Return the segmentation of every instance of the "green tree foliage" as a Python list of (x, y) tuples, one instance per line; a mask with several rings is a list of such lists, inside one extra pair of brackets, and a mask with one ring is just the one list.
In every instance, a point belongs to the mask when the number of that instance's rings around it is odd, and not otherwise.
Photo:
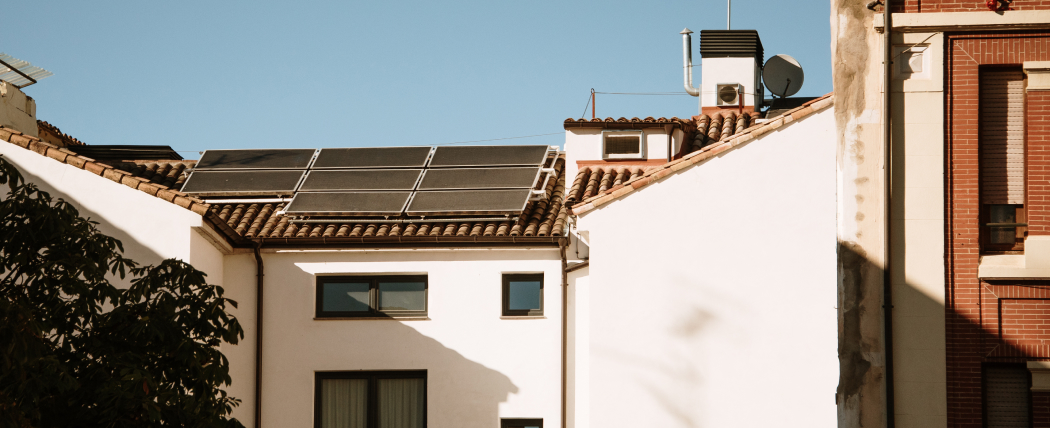
[[(234, 344), (244, 335), (239, 322), (225, 310), (237, 303), (223, 297), (223, 288), (206, 283), (205, 274), (178, 260), (168, 259), (156, 266), (141, 267), (124, 257), (121, 242), (99, 232), (94, 222), (81, 218), (74, 206), (61, 199), (55, 200), (24, 179), (16, 168), (0, 156), (0, 183), (10, 190), (0, 204), (0, 426), (23, 427), (122, 427), (135, 426), (242, 427), (241, 423), (228, 415), (239, 402), (221, 389), (231, 383), (228, 361), (218, 348), (222, 342)], [(110, 279), (130, 277), (130, 288), (117, 288)]]

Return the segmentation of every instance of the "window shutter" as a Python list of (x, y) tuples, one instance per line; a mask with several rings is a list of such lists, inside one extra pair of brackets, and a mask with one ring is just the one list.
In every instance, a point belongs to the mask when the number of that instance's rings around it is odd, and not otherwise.
[(1024, 75), (1021, 69), (1015, 70), (989, 70), (980, 72), (980, 104), (979, 102), (981, 199), (983, 204), (1024, 204)]
[(1020, 366), (984, 366), (984, 392), (986, 428), (1030, 428), (1029, 372), (1026, 367)]

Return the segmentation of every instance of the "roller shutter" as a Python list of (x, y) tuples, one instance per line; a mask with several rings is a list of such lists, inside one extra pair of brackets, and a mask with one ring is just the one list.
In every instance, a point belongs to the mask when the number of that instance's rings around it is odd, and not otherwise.
[(1030, 372), (1024, 366), (986, 366), (983, 369), (984, 381), (985, 418), (987, 428), (1030, 428)]
[(979, 104), (980, 146), (981, 201), (985, 204), (1024, 204), (1024, 172), (1025, 168), (1024, 151), (1024, 75), (1021, 69), (1015, 70), (986, 70), (980, 72), (980, 100)]

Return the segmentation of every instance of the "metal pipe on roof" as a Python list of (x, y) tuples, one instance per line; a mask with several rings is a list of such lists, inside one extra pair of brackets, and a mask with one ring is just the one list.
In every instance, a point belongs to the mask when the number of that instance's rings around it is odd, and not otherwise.
[(567, 426), (567, 402), (568, 394), (567, 381), (568, 377), (567, 368), (567, 335), (568, 325), (567, 321), (568, 273), (568, 266), (566, 250), (568, 238), (559, 240), (560, 255), (561, 261), (561, 287), (562, 291), (561, 318), (561, 380), (561, 427)]
[(683, 35), (684, 86), (686, 91), (689, 95), (698, 97), (700, 94), (700, 89), (693, 86), (691, 52), (691, 35), (693, 32), (687, 28), (686, 28), (679, 33)]

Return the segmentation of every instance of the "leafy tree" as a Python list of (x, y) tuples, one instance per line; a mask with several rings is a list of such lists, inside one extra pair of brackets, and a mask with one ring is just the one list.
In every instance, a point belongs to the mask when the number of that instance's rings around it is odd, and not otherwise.
[[(0, 189), (5, 183), (10, 191), (0, 203), (0, 426), (23, 427), (101, 427), (150, 426), (242, 427), (241, 423), (228, 416), (240, 401), (228, 396), (222, 387), (230, 385), (229, 362), (217, 347), (223, 342), (235, 344), (244, 334), (237, 320), (225, 310), (227, 305), (236, 306), (236, 302), (223, 297), (223, 288), (206, 283), (204, 273), (181, 261), (169, 259), (156, 266), (140, 266), (124, 256), (121, 242), (98, 231), (97, 223), (81, 218), (74, 206), (27, 183), (15, 167), (0, 156)], [(110, 279), (130, 275), (130, 287), (125, 289), (114, 286)]]

